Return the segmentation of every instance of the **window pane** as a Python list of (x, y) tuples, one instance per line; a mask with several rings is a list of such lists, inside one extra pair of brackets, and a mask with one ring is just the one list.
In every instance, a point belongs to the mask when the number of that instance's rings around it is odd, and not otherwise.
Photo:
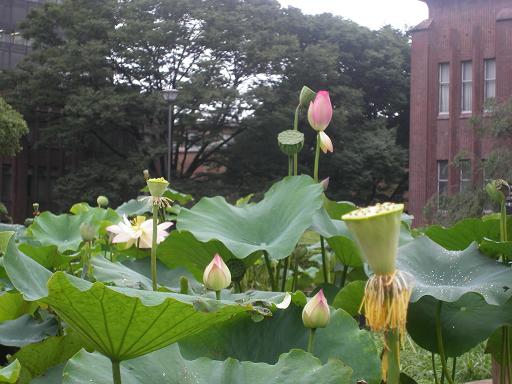
[(495, 80), (496, 78), (496, 63), (495, 59), (488, 59), (490, 60), (485, 60), (485, 79), (487, 80), (491, 80), (489, 79)]
[(459, 166), (461, 173), (461, 179), (471, 179), (471, 165), (470, 160), (463, 160), (461, 161), (460, 162), (460, 166)]
[(444, 63), (439, 65), (439, 113), (449, 113), (449, 64)]
[(472, 79), (472, 63), (470, 62), (464, 62), (462, 66), (462, 80), (465, 81), (471, 81)]
[(440, 65), (440, 82), (443, 83), (448, 83), (449, 81), (449, 64), (445, 63), (441, 64)]
[(463, 84), (462, 103), (462, 111), (471, 111), (472, 101), (472, 84), (470, 83), (465, 83)]
[(446, 160), (441, 160), (439, 161), (438, 162), (438, 176), (439, 180), (448, 180), (448, 161)]

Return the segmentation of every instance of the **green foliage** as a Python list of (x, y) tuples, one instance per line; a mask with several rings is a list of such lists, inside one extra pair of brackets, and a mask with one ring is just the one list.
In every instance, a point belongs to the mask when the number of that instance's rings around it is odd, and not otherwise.
[(23, 149), (20, 144), (20, 139), (29, 132), (27, 125), (21, 114), (16, 111), (0, 96), (0, 156), (14, 156)]
[[(248, 361), (241, 362), (230, 358), (224, 361), (218, 361), (205, 358), (190, 361), (183, 358), (180, 353), (178, 347), (173, 345), (149, 355), (123, 363), (121, 367), (121, 375), (123, 383), (132, 384), (155, 383), (164, 381), (170, 384), (233, 384), (244, 383), (249, 377), (251, 383), (258, 384), (276, 383), (289, 384), (308, 384), (314, 381), (318, 381), (328, 384), (351, 384), (351, 370), (340, 361), (333, 359), (324, 365), (317, 359), (306, 352), (299, 350), (293, 350), (281, 356), (278, 362), (274, 365), (255, 363)], [(110, 362), (99, 354), (92, 354), (82, 351), (69, 361), (64, 371), (64, 378), (61, 384), (89, 384), (90, 382), (105, 383), (111, 380)]]

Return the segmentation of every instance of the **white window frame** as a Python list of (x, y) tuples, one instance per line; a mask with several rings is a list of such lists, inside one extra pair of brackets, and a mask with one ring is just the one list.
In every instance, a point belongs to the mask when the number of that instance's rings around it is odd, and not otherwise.
[[(496, 98), (496, 60), (497, 59), (494, 58), (490, 59), (485, 59), (484, 62), (484, 103), (488, 101), (489, 99), (493, 99)], [(487, 69), (490, 62), (492, 62), (494, 66), (494, 77), (487, 77), (488, 73)], [(489, 84), (494, 84), (494, 93), (493, 95), (489, 95)]]
[[(438, 67), (439, 77), (439, 101), (438, 105), (439, 115), (448, 115), (450, 107), (450, 63), (440, 63)], [(446, 89), (446, 110), (442, 109), (444, 100), (443, 95), (443, 90)], [(447, 68), (447, 73), (448, 75), (446, 80), (443, 80), (442, 76), (443, 72), (443, 68)]]
[[(472, 113), (472, 103), (473, 99), (472, 95), (473, 91), (473, 68), (472, 61), (463, 61), (461, 64), (461, 113)], [(470, 78), (465, 78), (466, 66), (470, 67), (469, 75), (470, 73)], [(469, 101), (469, 105), (465, 105), (466, 95)], [(468, 95), (465, 94), (468, 92)]]
[(437, 163), (437, 187), (438, 197), (441, 193), (440, 186), (441, 182), (446, 182), (447, 188), (446, 192), (448, 192), (449, 180), (448, 175), (446, 175), (446, 179), (441, 179), (441, 171), (442, 165), (446, 165), (444, 166), (448, 167), (448, 161), (446, 160), (438, 160)]

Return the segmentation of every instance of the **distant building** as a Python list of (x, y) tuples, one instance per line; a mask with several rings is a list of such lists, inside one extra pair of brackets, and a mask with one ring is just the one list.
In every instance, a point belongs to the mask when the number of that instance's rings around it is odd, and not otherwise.
[[(481, 163), (493, 148), (493, 141), (476, 135), (469, 119), (475, 114), (481, 114), (486, 100), (495, 98), (499, 101), (508, 99), (512, 94), (512, 0), (421, 0), (426, 2), (429, 8), (429, 17), (412, 30), (410, 153), (409, 212), (415, 216), (415, 225), (424, 223), (422, 212), (428, 200), (436, 194), (453, 194), (477, 184), (482, 185)], [(457, 155), (462, 157), (458, 167), (452, 164)]]
[[(16, 222), (21, 222), (32, 213), (31, 204), (36, 201), (40, 203), (42, 209), (52, 208), (51, 189), (52, 181), (64, 172), (64, 168), (69, 162), (64, 159), (63, 151), (33, 148), (31, 144), (38, 133), (37, 127), (29, 122), (30, 134), (23, 142), (24, 151), (14, 158), (0, 158), (0, 201), (6, 205), (11, 215)], [(28, 12), (35, 7), (40, 6), (47, 1), (9, 0), (0, 0), (0, 70), (10, 69), (16, 66), (31, 51), (30, 42), (22, 38), (19, 32), (19, 23), (25, 19)]]

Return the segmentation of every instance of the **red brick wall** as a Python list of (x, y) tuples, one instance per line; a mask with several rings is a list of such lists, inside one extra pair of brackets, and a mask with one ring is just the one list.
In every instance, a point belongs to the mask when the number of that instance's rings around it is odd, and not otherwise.
[[(484, 59), (496, 58), (497, 93), (498, 99), (506, 99), (512, 95), (512, 0), (425, 0), (429, 7), (429, 19), (423, 22), (412, 31), (410, 151), (410, 179), (409, 210), (415, 217), (415, 225), (424, 224), (422, 212), (426, 203), (437, 191), (437, 160), (452, 160), (457, 154), (467, 153), (473, 164), (473, 181), (477, 183), (481, 182), (477, 169), (481, 161), (493, 148), (493, 140), (484, 140), (475, 134), (469, 122), (470, 115), (461, 115), (461, 73), (462, 61), (473, 61), (473, 75), (472, 106), (473, 114), (483, 109), (484, 75)], [(438, 117), (438, 64), (450, 62), (450, 99), (449, 116), (445, 118)], [(451, 166), (449, 173), (449, 192), (456, 193), (459, 189), (459, 170)]]

